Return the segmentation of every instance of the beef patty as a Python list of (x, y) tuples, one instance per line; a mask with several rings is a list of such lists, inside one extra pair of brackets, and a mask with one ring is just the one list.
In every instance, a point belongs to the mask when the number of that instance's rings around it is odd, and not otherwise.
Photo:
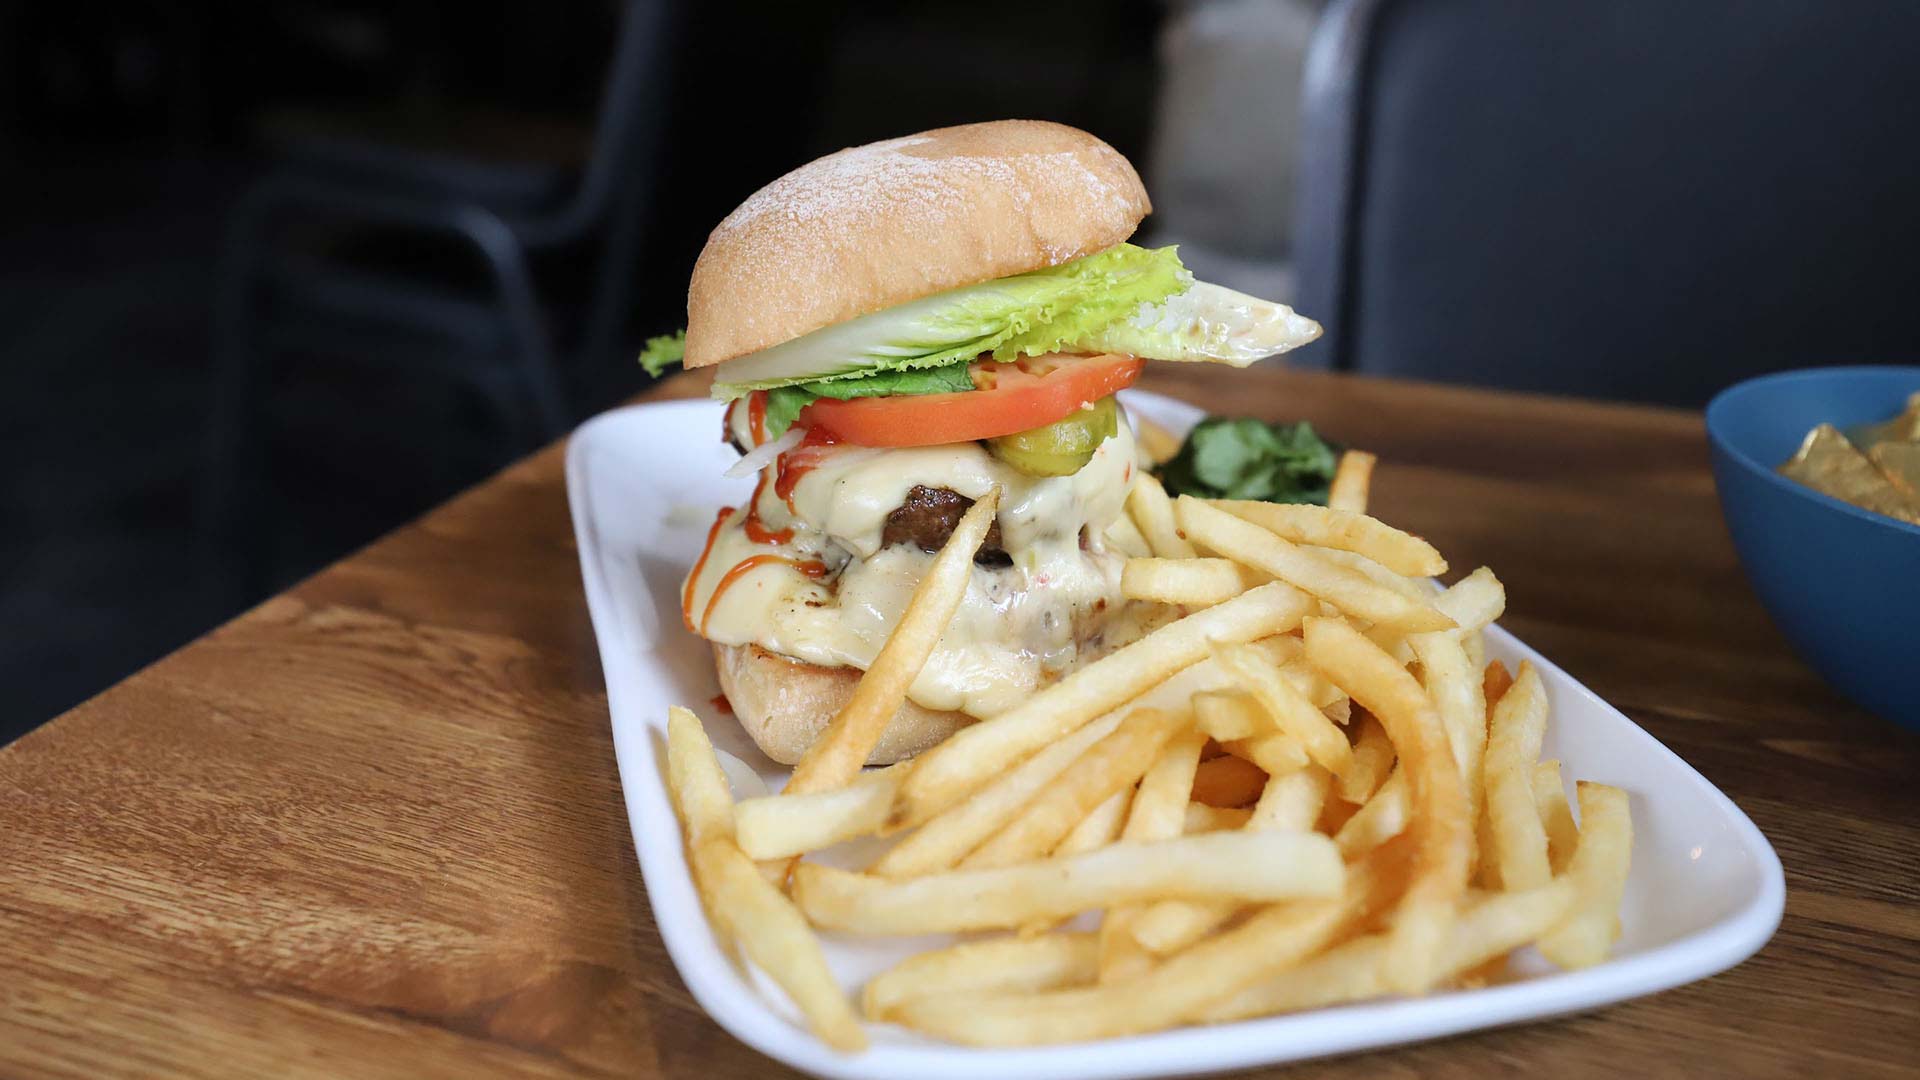
[[(882, 539), (883, 545), (910, 542), (929, 552), (936, 552), (943, 547), (973, 500), (949, 489), (915, 485), (901, 505), (888, 514)], [(978, 565), (989, 567), (1011, 567), (1012, 560), (1003, 549), (999, 524), (997, 519), (991, 526), (974, 560)]]

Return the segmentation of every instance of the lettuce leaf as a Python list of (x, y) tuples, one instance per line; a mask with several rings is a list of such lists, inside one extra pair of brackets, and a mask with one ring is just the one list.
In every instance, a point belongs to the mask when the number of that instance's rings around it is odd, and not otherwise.
[(769, 438), (778, 438), (789, 429), (803, 409), (819, 396), (799, 386), (778, 387), (767, 392), (767, 404), (765, 412), (765, 425)]
[(1307, 344), (1320, 336), (1321, 326), (1287, 307), (1206, 282), (1195, 282), (1190, 288), (1159, 303), (1143, 305), (1076, 338), (1075, 344), (1090, 351), (1119, 353), (1159, 360), (1223, 362), (1237, 367)]
[(931, 369), (879, 372), (865, 378), (819, 381), (775, 388), (768, 391), (766, 426), (770, 437), (777, 438), (784, 433), (806, 406), (820, 397), (848, 400), (861, 397), (961, 392), (974, 390), (967, 360)]
[(649, 337), (639, 357), (639, 364), (650, 376), (658, 377), (669, 367), (682, 361), (685, 350), (685, 330), (681, 329), (674, 334)]
[(971, 391), (974, 387), (968, 368), (969, 361), (963, 361), (936, 368), (880, 372), (856, 379), (823, 380), (802, 384), (798, 387), (819, 396), (847, 400), (863, 397), (893, 395), (911, 395)]
[[(1045, 320), (995, 346), (994, 359), (1002, 362), (1052, 352), (1077, 343), (1098, 329), (1126, 317), (1145, 306), (1173, 297), (1192, 286), (1194, 280), (1181, 263), (1174, 247), (1149, 250), (1125, 244), (1075, 263), (1074, 277), (1089, 288), (1070, 305), (1051, 311)], [(1110, 262), (1095, 262), (1123, 249), (1138, 253), (1138, 257)]]
[(754, 390), (794, 385), (872, 379), (882, 374), (939, 368), (990, 353), (1002, 360), (1054, 351), (1185, 289), (1192, 282), (1172, 247), (1153, 250), (1124, 244), (1057, 266), (951, 290), (817, 330), (792, 341), (723, 363), (712, 393), (724, 401)]

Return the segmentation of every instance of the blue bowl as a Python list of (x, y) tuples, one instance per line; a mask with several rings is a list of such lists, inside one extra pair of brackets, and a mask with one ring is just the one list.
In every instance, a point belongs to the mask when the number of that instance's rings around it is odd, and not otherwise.
[(1793, 455), (1809, 429), (1824, 421), (1841, 427), (1888, 418), (1900, 412), (1908, 395), (1920, 388), (1920, 366), (1818, 368), (1775, 374), (1742, 382), (1715, 396), (1705, 413), (1717, 489), (1724, 515), (1748, 578), (1774, 621), (1804, 659), (1844, 695), (1885, 719), (1920, 730), (1920, 528), (1854, 507), (1777, 474), (1776, 467)]

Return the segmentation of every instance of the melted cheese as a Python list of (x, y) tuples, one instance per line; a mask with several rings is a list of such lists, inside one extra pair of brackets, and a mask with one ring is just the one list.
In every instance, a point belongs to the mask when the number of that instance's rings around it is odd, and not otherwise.
[[(753, 644), (821, 666), (869, 667), (934, 556), (909, 543), (881, 547), (887, 517), (916, 485), (945, 488), (976, 500), (996, 484), (1003, 488), (999, 519), (1003, 547), (1014, 565), (999, 569), (976, 566), (960, 609), (909, 693), (922, 706), (992, 716), (1052, 679), (1087, 652), (1112, 646), (1102, 629), (1123, 607), (1118, 584), (1124, 553), (1106, 550), (1105, 527), (1120, 516), (1139, 459), (1132, 433), (1123, 420), (1118, 434), (1102, 444), (1088, 464), (1071, 477), (1031, 478), (999, 462), (976, 443), (892, 450), (837, 446), (808, 451), (818, 463), (793, 485), (791, 512), (771, 481), (762, 485), (754, 507), (766, 529), (793, 531), (784, 543), (755, 543), (745, 530), (745, 513), (736, 514), (719, 530), (710, 556), (689, 590), (691, 618), (709, 639), (726, 644)], [(827, 575), (812, 580), (787, 562), (768, 561), (742, 574), (715, 599), (715, 589), (731, 569), (762, 553), (825, 564)], [(743, 445), (753, 445), (741, 409), (733, 409), (729, 427)]]

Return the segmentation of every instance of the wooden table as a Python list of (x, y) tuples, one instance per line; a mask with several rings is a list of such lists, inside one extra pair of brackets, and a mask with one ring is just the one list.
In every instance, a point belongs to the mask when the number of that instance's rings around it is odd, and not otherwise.
[[(222, 628), (0, 752), (0, 1074), (64, 1076), (768, 1076), (783, 1070), (727, 1037), (690, 999), (662, 948), (632, 851), (612, 757), (601, 675), (580, 587), (556, 445)], [(1490, 1069), (1555, 1075), (1894, 1075), (1920, 1066), (1920, 832), (1916, 740), (1842, 702), (1788, 651), (1745, 585), (1716, 508), (1697, 414), (1316, 375), (1188, 370), (1167, 365), (1147, 384), (1220, 411), (1311, 418), (1327, 432), (1383, 455), (1375, 502), (1382, 515), (1432, 538), (1458, 567), (1495, 566), (1510, 589), (1508, 626), (1617, 705), (1732, 796), (1776, 844), (1789, 876), (1786, 921), (1764, 951), (1730, 974), (1596, 1014), (1307, 1066), (1317, 1076), (1479, 1076)]]

